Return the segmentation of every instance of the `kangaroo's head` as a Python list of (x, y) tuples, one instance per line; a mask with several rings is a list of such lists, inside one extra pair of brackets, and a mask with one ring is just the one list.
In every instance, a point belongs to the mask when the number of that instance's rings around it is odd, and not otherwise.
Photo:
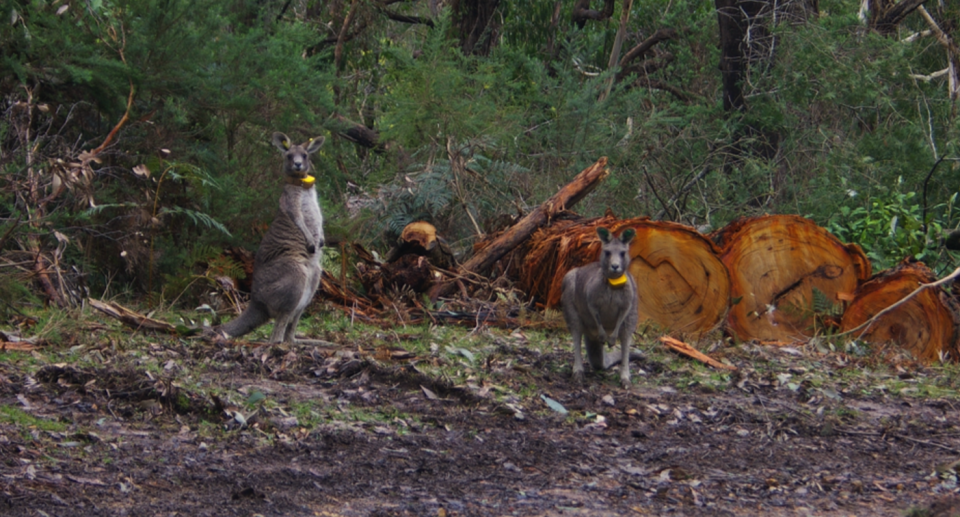
[(602, 244), (600, 258), (601, 268), (605, 277), (609, 280), (614, 280), (622, 278), (627, 271), (630, 263), (629, 245), (636, 233), (634, 229), (630, 228), (624, 230), (619, 238), (613, 237), (610, 231), (606, 228), (602, 227), (598, 227), (597, 232)]
[(275, 132), (272, 137), (272, 142), (283, 154), (284, 164), (283, 171), (285, 175), (296, 178), (303, 178), (307, 176), (312, 167), (310, 160), (310, 155), (319, 150), (325, 141), (324, 137), (311, 138), (306, 142), (300, 145), (294, 145), (288, 137), (284, 134), (279, 132)]

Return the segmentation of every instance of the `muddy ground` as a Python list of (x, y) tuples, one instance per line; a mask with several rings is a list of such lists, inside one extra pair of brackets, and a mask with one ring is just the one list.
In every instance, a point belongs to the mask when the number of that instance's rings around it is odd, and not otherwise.
[[(540, 351), (495, 334), (488, 339), (495, 350), (476, 367), (489, 382), (459, 386), (444, 377), (422, 373), (433, 358), (402, 354), (401, 345), (366, 355), (349, 341), (332, 346), (254, 347), (160, 338), (137, 354), (108, 339), (86, 350), (100, 365), (40, 364), (28, 353), (0, 360), (0, 405), (9, 415), (0, 419), (0, 516), (190, 516), (595, 515), (960, 515), (954, 461), (960, 458), (960, 420), (955, 399), (860, 394), (841, 380), (833, 387), (813, 387), (802, 379), (816, 373), (842, 379), (850, 366), (807, 351), (768, 351), (743, 346), (725, 355), (741, 368), (720, 389), (685, 380), (686, 359), (648, 349), (648, 360), (636, 363), (633, 389), (620, 390), (615, 374), (589, 375), (583, 387), (570, 382), (571, 352), (562, 346)], [(789, 384), (752, 366), (754, 360), (780, 366), (800, 384)], [(44, 422), (60, 423), (57, 430), (13, 421), (18, 411)], [(297, 410), (306, 404), (326, 408), (315, 421)], [(185, 387), (178, 372), (191, 367), (199, 380)], [(230, 407), (227, 393), (242, 393), (250, 404)], [(145, 355), (165, 366), (161, 370), (145, 368)], [(548, 398), (568, 410), (566, 416), (550, 408)]]

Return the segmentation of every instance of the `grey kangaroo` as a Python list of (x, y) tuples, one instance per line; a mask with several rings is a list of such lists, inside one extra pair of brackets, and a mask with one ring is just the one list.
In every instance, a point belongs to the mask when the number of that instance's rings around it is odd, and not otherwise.
[[(602, 243), (600, 260), (572, 270), (565, 275), (562, 286), (562, 304), (565, 321), (572, 335), (574, 350), (573, 377), (578, 382), (583, 382), (584, 370), (580, 340), (585, 337), (588, 359), (592, 368), (597, 371), (607, 369), (620, 361), (620, 384), (625, 388), (630, 386), (629, 362), (631, 341), (638, 324), (638, 301), (635, 280), (628, 271), (630, 262), (629, 245), (636, 233), (634, 229), (626, 229), (619, 238), (613, 237), (607, 228), (600, 227), (596, 229)], [(614, 346), (618, 337), (621, 344), (620, 353), (605, 354), (605, 345)]]
[(320, 149), (324, 142), (324, 137), (311, 139), (301, 145), (294, 145), (286, 135), (278, 132), (273, 134), (272, 143), (283, 152), (283, 172), (285, 182), (277, 215), (264, 237), (255, 256), (255, 268), (250, 303), (239, 317), (220, 327), (230, 337), (238, 337), (247, 334), (274, 317), (275, 326), (270, 337), (270, 343), (293, 343), (297, 325), (304, 309), (309, 305), (320, 282), (321, 274), (320, 255), (324, 244), (323, 221), (313, 177), (309, 175), (312, 166), (309, 156)]

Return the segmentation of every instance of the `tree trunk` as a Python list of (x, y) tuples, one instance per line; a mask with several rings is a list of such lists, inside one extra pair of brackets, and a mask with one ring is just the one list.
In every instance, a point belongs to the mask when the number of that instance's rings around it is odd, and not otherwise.
[[(851, 337), (878, 344), (894, 343), (908, 350), (919, 360), (926, 364), (936, 363), (941, 357), (948, 357), (955, 361), (960, 357), (955, 339), (956, 322), (954, 312), (949, 308), (947, 295), (941, 288), (927, 288), (867, 326), (851, 333)], [(844, 332), (857, 328), (883, 310), (898, 302), (916, 289), (919, 285), (936, 281), (933, 273), (921, 263), (907, 259), (893, 269), (882, 272), (859, 287), (854, 294), (854, 299), (843, 315), (840, 330)]]
[[(722, 250), (721, 258), (730, 273), (732, 306), (727, 319), (730, 330), (741, 340), (773, 340), (784, 341), (803, 340), (817, 332), (817, 315), (849, 298), (862, 280), (870, 276), (871, 266), (860, 247), (854, 244), (844, 245), (831, 234), (808, 219), (790, 215), (773, 215), (735, 221), (712, 235)], [(816, 307), (825, 303), (830, 307)]]
[[(574, 205), (595, 189), (610, 173), (606, 170), (607, 157), (602, 157), (598, 161), (581, 172), (557, 193), (477, 253), (459, 269), (463, 271), (483, 275), (492, 267), (494, 263), (521, 243), (528, 239), (530, 235), (557, 214)], [(450, 294), (457, 285), (453, 282), (444, 282), (431, 289), (430, 296), (433, 300)]]
[(454, 14), (454, 23), (463, 53), (468, 54), (487, 55), (494, 45), (499, 33), (499, 22), (496, 15), (501, 0), (454, 0), (451, 4), (451, 8)]
[(895, 32), (900, 22), (925, 2), (927, 0), (903, 0), (897, 3), (891, 0), (872, 0), (869, 2), (870, 14), (870, 26), (879, 33), (885, 35), (891, 34)]
[(618, 234), (628, 227), (638, 232), (630, 247), (631, 260), (630, 271), (637, 283), (639, 320), (653, 322), (674, 336), (686, 336), (696, 339), (721, 323), (729, 308), (730, 282), (726, 268), (718, 257), (719, 250), (712, 242), (692, 228), (675, 223), (652, 221), (645, 217), (623, 220), (608, 215), (601, 218), (581, 221), (564, 221), (534, 234), (523, 258), (519, 278), (520, 286), (543, 302), (546, 307), (556, 307), (560, 305), (563, 277), (568, 271), (597, 260), (601, 249), (595, 228), (603, 226)]
[(742, 48), (745, 32), (745, 22), (739, 6), (739, 0), (715, 0), (719, 24), (721, 57), (719, 66), (721, 73), (724, 111), (745, 111), (745, 103), (741, 88), (741, 84), (746, 66)]

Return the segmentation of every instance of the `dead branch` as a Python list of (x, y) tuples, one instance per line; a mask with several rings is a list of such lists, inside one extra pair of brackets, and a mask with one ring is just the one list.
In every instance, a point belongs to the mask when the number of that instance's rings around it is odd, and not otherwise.
[(640, 78), (632, 84), (636, 87), (642, 87), (654, 90), (661, 90), (671, 94), (678, 100), (682, 102), (689, 102), (693, 97), (693, 95), (669, 84), (661, 81), (645, 78)]
[(0, 341), (0, 352), (13, 351), (33, 351), (36, 347), (31, 344), (23, 342), (14, 342)]
[(608, 19), (613, 15), (615, 0), (604, 0), (604, 7), (602, 11), (598, 11), (590, 9), (590, 0), (577, 0), (573, 8), (572, 19), (581, 29), (585, 26), (587, 20), (600, 21)]
[(379, 141), (379, 133), (375, 130), (364, 125), (350, 120), (341, 114), (337, 114), (332, 117), (339, 123), (339, 127), (336, 128), (337, 134), (346, 139), (363, 147), (376, 150), (375, 152), (382, 151), (384, 147)]
[(169, 323), (147, 317), (113, 302), (104, 302), (90, 298), (86, 299), (91, 306), (107, 315), (116, 319), (125, 325), (138, 330), (144, 329), (165, 332), (175, 334), (179, 333), (178, 328)]
[(937, 23), (923, 6), (919, 5), (917, 9), (928, 25), (938, 41), (942, 45), (954, 56), (960, 56), (960, 50), (948, 35), (941, 29)]
[(667, 336), (663, 336), (658, 339), (666, 346), (672, 350), (702, 362), (715, 368), (736, 371), (736, 367), (722, 363), (700, 352), (688, 344), (674, 338)]
[(898, 24), (915, 10), (917, 10), (927, 0), (904, 0), (881, 14), (874, 22), (874, 28), (882, 34), (889, 34), (895, 31)]
[(358, 0), (353, 0), (347, 15), (344, 21), (338, 36), (334, 54), (334, 58), (335, 70), (339, 72), (343, 49), (348, 29), (357, 11)]
[(91, 151), (91, 156), (96, 156), (112, 143), (119, 131), (127, 121), (128, 121), (135, 93), (135, 88), (132, 80), (130, 80), (130, 90), (124, 115), (107, 136), (103, 142), (98, 147)]
[(432, 28), (436, 27), (432, 19), (416, 16), (409, 16), (394, 12), (381, 7), (380, 11), (391, 20), (411, 24), (422, 24)]
[[(548, 222), (554, 215), (573, 206), (596, 188), (610, 173), (606, 170), (607, 158), (602, 157), (598, 161), (581, 172), (555, 195), (539, 206), (484, 249), (475, 255), (460, 268), (460, 272), (470, 272), (482, 275), (489, 270), (497, 260), (528, 238), (534, 231)], [(456, 287), (454, 282), (448, 281), (437, 285), (428, 292), (432, 300), (449, 295)]]
[(662, 28), (657, 30), (654, 34), (650, 36), (627, 52), (620, 61), (620, 67), (624, 68), (633, 60), (645, 54), (651, 50), (653, 46), (660, 42), (676, 38), (677, 34), (676, 30), (669, 28)]
[[(622, 7), (622, 13), (620, 22), (608, 64), (608, 70), (613, 70), (618, 64), (623, 41), (625, 36), (627, 25), (629, 19), (630, 9), (632, 5), (632, 0), (624, 0)], [(605, 99), (610, 93), (614, 84), (618, 78), (616, 73), (609, 78), (605, 91), (600, 97), (601, 101)]]

